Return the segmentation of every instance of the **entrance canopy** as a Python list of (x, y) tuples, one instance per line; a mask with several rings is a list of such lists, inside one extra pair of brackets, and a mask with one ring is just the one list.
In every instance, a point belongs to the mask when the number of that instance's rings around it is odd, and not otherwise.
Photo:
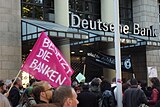
[(26, 19), (22, 19), (22, 41), (24, 41), (33, 39), (38, 38), (41, 32), (44, 31), (46, 32), (48, 36), (53, 37), (63, 38), (78, 39), (82, 40), (84, 39), (88, 39), (88, 35), (84, 33), (80, 32), (76, 32), (72, 29), (64, 26), (49, 22), (42, 21), (32, 20)]
[[(31, 40), (38, 38), (41, 32), (44, 31), (46, 32), (48, 36), (55, 38), (59, 40), (69, 39), (72, 46), (73, 45), (88, 44), (88, 43), (101, 42), (109, 43), (114, 42), (114, 33), (110, 32), (99, 31), (93, 30), (88, 30), (75, 28), (67, 27), (51, 22), (40, 21), (27, 19), (22, 19), (22, 41), (26, 41)], [(122, 34), (120, 35), (121, 39), (121, 47), (124, 48), (140, 46), (156, 46), (160, 47), (160, 43), (158, 37), (148, 37), (136, 35), (131, 35), (133, 34), (126, 35)]]

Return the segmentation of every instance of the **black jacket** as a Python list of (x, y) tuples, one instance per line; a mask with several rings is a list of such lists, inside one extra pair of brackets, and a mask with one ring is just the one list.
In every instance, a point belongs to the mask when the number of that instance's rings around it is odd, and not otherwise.
[(9, 93), (9, 94), (8, 98), (12, 106), (12, 107), (16, 107), (19, 103), (20, 97), (20, 91), (17, 87), (13, 86)]
[(92, 93), (93, 92), (87, 91), (82, 91), (82, 92), (78, 94), (78, 98), (77, 98), (79, 102), (78, 107), (98, 107), (98, 105), (97, 96)]
[(155, 105), (154, 107), (160, 107), (160, 99)]

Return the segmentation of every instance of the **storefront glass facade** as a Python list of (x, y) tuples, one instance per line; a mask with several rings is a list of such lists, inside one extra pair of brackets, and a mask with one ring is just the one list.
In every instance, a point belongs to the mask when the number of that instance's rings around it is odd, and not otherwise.
[(28, 18), (40, 20), (50, 21), (54, 21), (54, 0), (22, 0), (22, 18)]
[(96, 20), (101, 18), (100, 12), (101, 14), (100, 5), (100, 0), (69, 0), (69, 2), (70, 12), (74, 12), (73, 13), (78, 15), (82, 18), (80, 19), (85, 19), (83, 18), (87, 19)]
[(120, 11), (120, 24), (123, 25), (129, 25), (130, 28), (133, 28), (133, 15), (132, 4), (132, 0), (120, 0), (119, 2), (120, 6), (119, 4), (120, 9), (119, 7)]

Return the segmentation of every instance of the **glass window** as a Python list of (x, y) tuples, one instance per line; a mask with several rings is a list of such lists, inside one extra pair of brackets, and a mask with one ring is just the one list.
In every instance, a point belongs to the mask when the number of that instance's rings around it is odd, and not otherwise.
[(101, 18), (100, 15), (101, 12), (100, 7), (100, 0), (69, 0), (69, 5), (70, 11), (74, 13), (75, 14), (80, 15), (80, 17), (84, 19), (84, 18), (94, 20), (100, 19)]
[(54, 0), (22, 0), (22, 17), (25, 18), (30, 18), (42, 20), (49, 21), (54, 21)]
[(120, 24), (123, 25), (128, 25), (131, 29), (132, 31), (133, 25), (133, 21), (132, 6), (132, 0), (121, 0), (119, 1), (120, 15)]

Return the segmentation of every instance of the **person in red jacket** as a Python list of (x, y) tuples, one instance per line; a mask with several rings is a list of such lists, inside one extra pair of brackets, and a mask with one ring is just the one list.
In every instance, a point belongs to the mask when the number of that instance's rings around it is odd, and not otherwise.
[(148, 102), (150, 106), (151, 107), (153, 106), (157, 103), (160, 98), (160, 83), (158, 78), (154, 77), (152, 79), (151, 77), (150, 83), (151, 81), (152, 93), (150, 99), (149, 98)]

